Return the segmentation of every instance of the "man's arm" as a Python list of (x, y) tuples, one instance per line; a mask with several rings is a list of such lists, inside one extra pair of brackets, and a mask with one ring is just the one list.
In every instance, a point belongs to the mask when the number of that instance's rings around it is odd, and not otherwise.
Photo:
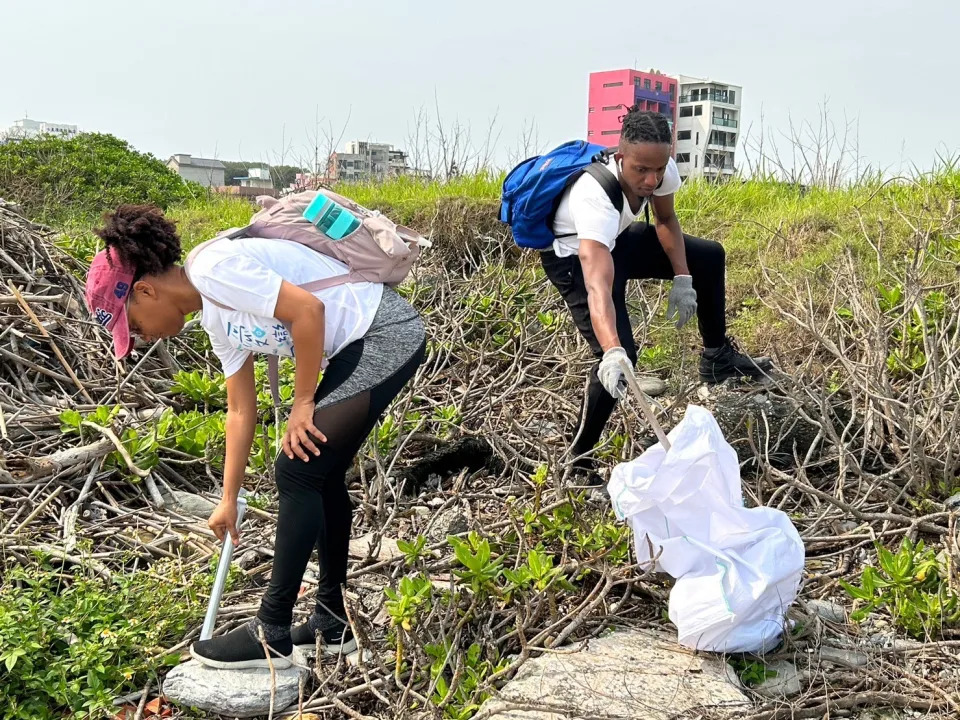
[(652, 201), (655, 214), (655, 226), (659, 242), (670, 260), (675, 275), (691, 275), (687, 265), (685, 246), (682, 232), (675, 211), (674, 194), (660, 196), (653, 196)]
[(581, 238), (578, 251), (588, 295), (588, 305), (591, 321), (596, 337), (604, 352), (621, 345), (616, 328), (616, 315), (612, 297), (614, 274), (613, 258), (608, 247), (601, 242)]

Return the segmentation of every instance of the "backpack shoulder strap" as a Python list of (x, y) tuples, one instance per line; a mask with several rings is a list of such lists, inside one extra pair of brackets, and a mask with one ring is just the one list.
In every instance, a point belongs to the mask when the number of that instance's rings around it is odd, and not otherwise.
[(618, 214), (622, 213), (624, 202), (623, 192), (618, 178), (601, 162), (594, 162), (584, 168), (584, 172), (588, 173), (592, 177), (597, 181), (606, 193)]

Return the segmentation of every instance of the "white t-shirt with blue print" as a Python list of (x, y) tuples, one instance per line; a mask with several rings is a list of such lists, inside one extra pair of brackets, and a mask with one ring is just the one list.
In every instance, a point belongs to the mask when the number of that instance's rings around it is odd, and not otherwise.
[[(190, 267), (190, 280), (203, 297), (201, 324), (208, 334), (225, 376), (229, 377), (238, 371), (252, 353), (295, 357), (293, 342), (286, 327), (274, 314), (282, 280), (296, 285), (347, 273), (347, 267), (338, 261), (292, 241), (252, 238), (213, 242), (196, 256)], [(323, 342), (325, 358), (331, 358), (347, 345), (364, 336), (373, 321), (382, 296), (383, 284), (362, 282), (343, 284), (315, 292), (325, 307), (325, 335)], [(212, 300), (233, 309), (218, 307)]]

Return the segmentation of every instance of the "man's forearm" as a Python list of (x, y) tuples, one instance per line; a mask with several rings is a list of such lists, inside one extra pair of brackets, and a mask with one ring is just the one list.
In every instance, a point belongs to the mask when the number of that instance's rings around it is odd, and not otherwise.
[(670, 261), (675, 275), (690, 275), (687, 263), (685, 245), (682, 232), (675, 216), (664, 222), (657, 222), (656, 229), (658, 239)]
[(611, 293), (608, 289), (606, 292), (599, 288), (595, 290), (588, 288), (588, 305), (591, 321), (596, 337), (604, 352), (621, 345), (616, 326), (616, 315)]

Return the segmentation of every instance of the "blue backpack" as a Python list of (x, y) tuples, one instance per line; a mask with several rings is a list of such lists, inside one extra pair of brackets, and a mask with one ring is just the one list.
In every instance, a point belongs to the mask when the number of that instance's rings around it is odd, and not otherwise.
[(581, 141), (568, 142), (543, 155), (530, 158), (517, 165), (506, 177), (503, 184), (499, 220), (511, 227), (515, 242), (521, 248), (545, 250), (551, 247), (555, 239), (553, 228), (554, 217), (565, 191), (585, 172), (596, 179), (607, 194), (618, 213), (622, 212), (624, 199), (619, 180), (605, 165), (613, 149)]

